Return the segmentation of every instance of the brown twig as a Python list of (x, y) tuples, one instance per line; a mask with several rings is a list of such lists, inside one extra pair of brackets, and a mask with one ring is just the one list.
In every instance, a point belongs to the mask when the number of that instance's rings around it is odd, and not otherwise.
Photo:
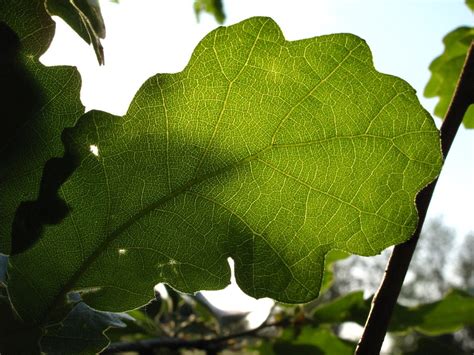
[[(384, 339), (386, 334), (391, 316), (398, 297), (412, 257), (415, 250), (437, 180), (436, 179), (419, 193), (416, 200), (416, 204), (419, 215), (419, 220), (417, 228), (411, 239), (402, 244), (395, 246), (386, 268), (384, 277), (380, 286), (373, 299), (371, 309), (366, 322), (363, 334), (355, 351), (356, 355), (366, 355), (379, 354)], [(474, 42), (472, 42), (467, 54), (463, 69), (457, 84), (455, 92), (440, 130), (442, 152), (445, 159), (446, 157), (466, 111), (470, 105), (474, 103)]]
[(224, 336), (206, 339), (189, 340), (177, 338), (169, 338), (165, 337), (142, 340), (134, 342), (119, 342), (111, 344), (110, 346), (101, 353), (106, 354), (116, 353), (130, 351), (143, 352), (159, 348), (178, 349), (185, 349), (216, 350), (220, 349), (232, 340), (244, 337), (260, 337), (259, 332), (264, 329), (272, 327), (283, 327), (288, 325), (291, 323), (287, 318), (279, 321), (270, 323), (264, 323), (259, 327), (249, 330)]

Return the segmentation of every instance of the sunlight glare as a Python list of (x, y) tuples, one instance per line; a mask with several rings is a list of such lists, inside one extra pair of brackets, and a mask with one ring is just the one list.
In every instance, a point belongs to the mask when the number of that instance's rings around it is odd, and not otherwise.
[(90, 151), (94, 156), (98, 157), (99, 155), (99, 150), (97, 145), (90, 145)]

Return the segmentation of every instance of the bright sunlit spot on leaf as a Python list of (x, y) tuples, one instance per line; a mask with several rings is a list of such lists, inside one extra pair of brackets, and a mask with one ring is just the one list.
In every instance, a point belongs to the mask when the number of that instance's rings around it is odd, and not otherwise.
[(97, 157), (99, 156), (99, 150), (97, 145), (90, 145), (90, 152)]

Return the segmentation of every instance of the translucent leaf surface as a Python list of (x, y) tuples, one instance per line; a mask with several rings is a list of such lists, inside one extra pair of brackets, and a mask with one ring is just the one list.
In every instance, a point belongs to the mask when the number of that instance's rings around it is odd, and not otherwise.
[[(445, 48), (444, 52), (431, 63), (430, 68), (432, 74), (423, 94), (427, 97), (439, 97), (439, 101), (435, 108), (434, 114), (439, 117), (444, 118), (452, 97), (466, 57), (469, 46), (474, 39), (474, 27), (461, 27), (445, 35), (443, 41)], [(471, 105), (465, 115), (463, 121), (466, 128), (474, 128), (474, 105)]]
[[(63, 156), (64, 149), (61, 139), (61, 132), (65, 127), (73, 125), (84, 111), (79, 98), (80, 82), (79, 74), (74, 67), (46, 67), (39, 62), (38, 58), (48, 47), (54, 33), (54, 23), (46, 12), (43, 1), (21, 0), (23, 1), (0, 1), (0, 79), (1, 92), (0, 99), (0, 215), (0, 253), (20, 252), (30, 246), (39, 236), (43, 223), (53, 223), (64, 216), (66, 208), (56, 196), (56, 191), (65, 170), (51, 161), (49, 170), (53, 172), (54, 178), (43, 177), (41, 185), (43, 167), (50, 158)], [(38, 204), (30, 202), (39, 198)], [(15, 236), (12, 244), (11, 238), (12, 232)], [(22, 202), (22, 208), (16, 212)]]
[[(418, 191), (437, 176), (442, 161), (438, 133), (430, 116), (420, 105), (412, 88), (400, 79), (379, 73), (374, 69), (370, 52), (364, 41), (350, 34), (333, 35), (292, 42), (286, 41), (277, 25), (269, 18), (253, 18), (238, 24), (213, 31), (197, 47), (188, 66), (182, 73), (153, 76), (141, 87), (124, 118), (93, 110), (84, 115), (73, 130), (68, 130), (63, 138), (67, 147), (80, 161), (80, 165), (61, 190), (62, 196), (72, 208), (72, 213), (59, 225), (49, 227), (40, 244), (11, 260), (9, 286), (13, 303), (21, 314), (34, 320), (42, 319), (63, 302), (68, 291), (77, 290), (91, 307), (103, 310), (121, 311), (142, 305), (153, 297), (153, 284), (165, 282), (184, 292), (224, 288), (229, 282), (228, 256), (235, 260), (237, 282), (244, 291), (255, 297), (268, 296), (280, 301), (296, 303), (309, 301), (318, 295), (323, 273), (324, 255), (333, 248), (364, 255), (373, 255), (390, 245), (407, 240), (415, 228), (417, 217), (414, 201)], [(33, 291), (42, 302), (31, 302), (30, 295)]]

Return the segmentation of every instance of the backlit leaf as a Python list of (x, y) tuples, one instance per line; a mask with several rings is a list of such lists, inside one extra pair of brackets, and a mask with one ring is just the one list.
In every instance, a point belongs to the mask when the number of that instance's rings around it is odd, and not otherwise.
[[(439, 117), (444, 118), (449, 106), (468, 51), (469, 46), (474, 39), (474, 27), (460, 27), (447, 34), (443, 40), (445, 51), (430, 64), (431, 77), (425, 89), (424, 94), (427, 97), (439, 97), (439, 101), (435, 108), (434, 114)], [(474, 105), (470, 105), (468, 110), (465, 115), (463, 121), (466, 128), (474, 128)]]
[[(325, 255), (331, 248), (364, 255), (373, 255), (390, 245), (407, 240), (415, 228), (418, 219), (414, 203), (417, 192), (437, 176), (442, 161), (438, 133), (430, 116), (420, 105), (412, 88), (400, 79), (379, 73), (374, 69), (369, 48), (360, 38), (347, 34), (332, 35), (291, 42), (285, 40), (278, 26), (269, 18), (253, 18), (232, 26), (215, 30), (199, 44), (185, 70), (176, 74), (161, 74), (151, 78), (141, 87), (124, 118), (93, 110), (83, 116), (75, 127), (63, 134), (67, 150), (80, 161), (79, 167), (61, 189), (61, 195), (73, 210), (61, 224), (48, 227), (39, 245), (11, 259), (9, 286), (13, 304), (21, 315), (33, 320), (44, 319), (63, 303), (68, 292), (78, 291), (90, 306), (100, 310), (121, 311), (138, 307), (153, 297), (153, 284), (165, 282), (184, 292), (222, 288), (229, 283), (228, 257), (235, 259), (236, 279), (242, 290), (255, 297), (267, 296), (283, 302), (300, 303), (316, 298), (320, 289)], [(42, 303), (31, 302), (32, 289)]]
[[(74, 125), (84, 110), (79, 98), (80, 78), (76, 69), (72, 67), (46, 67), (39, 62), (39, 57), (48, 47), (54, 33), (54, 23), (45, 10), (43, 1), (23, 0), (11, 2), (0, 1), (0, 85), (2, 89), (0, 97), (0, 218), (0, 252), (7, 254), (11, 252), (17, 253), (26, 249), (36, 241), (44, 223), (55, 223), (66, 214), (67, 208), (56, 195), (56, 190), (70, 171), (58, 161), (50, 160), (50, 158), (63, 156), (64, 149), (61, 139), (61, 132), (65, 127)], [(43, 176), (43, 167), (49, 159), (47, 173)]]

